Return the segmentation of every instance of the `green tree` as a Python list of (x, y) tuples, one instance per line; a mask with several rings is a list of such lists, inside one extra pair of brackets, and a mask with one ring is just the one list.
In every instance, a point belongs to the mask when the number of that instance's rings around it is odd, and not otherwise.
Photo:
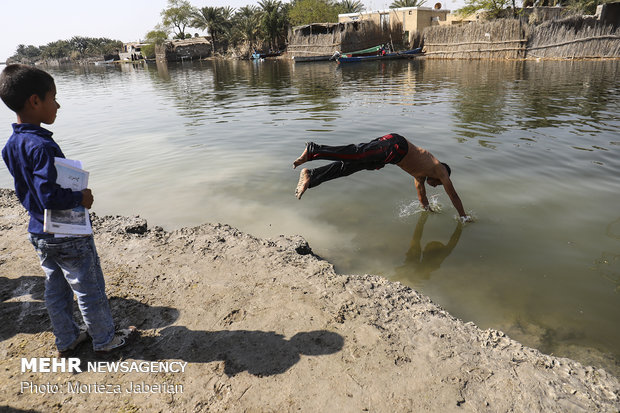
[(417, 7), (420, 7), (427, 2), (425, 1), (427, 0), (394, 0), (389, 7), (392, 8)]
[(503, 10), (511, 4), (511, 0), (467, 0), (466, 5), (462, 8), (457, 10), (457, 13), (461, 15), (469, 15), (474, 13), (480, 10), (486, 10), (491, 18), (495, 18), (500, 17)]
[(122, 47), (122, 42), (113, 40), (106, 38), (95, 38), (78, 36), (74, 36), (68, 41), (70, 52), (70, 56), (74, 57), (78, 59), (88, 57), (93, 57), (103, 55), (110, 54), (118, 50)]
[(239, 39), (248, 42), (250, 50), (253, 50), (255, 44), (258, 39), (260, 32), (260, 13), (257, 7), (253, 6), (244, 6), (238, 10), (233, 19), (233, 26), (232, 30), (233, 34), (233, 39)]
[(11, 60), (15, 60), (23, 62), (25, 61), (28, 62), (35, 60), (42, 54), (41, 50), (37, 47), (33, 45), (25, 45), (21, 44), (17, 46), (16, 52), (11, 58)]
[(78, 59), (103, 56), (118, 51), (122, 46), (122, 42), (105, 38), (95, 38), (75, 36), (69, 40), (59, 40), (40, 47), (19, 45), (16, 54), (10, 59), (15, 60), (32, 62), (41, 59), (56, 59), (65, 58)]
[(551, 5), (556, 5), (558, 2), (570, 9), (578, 13), (585, 14), (594, 14), (598, 5), (611, 2), (616, 0), (569, 0), (566, 2), (559, 0), (547, 0), (550, 1), (556, 1), (556, 4), (548, 4)]
[(161, 45), (162, 44), (166, 41), (168, 37), (168, 33), (165, 31), (160, 29), (156, 29), (149, 31), (145, 36), (144, 42), (153, 44), (157, 45)]
[(359, 13), (363, 11), (364, 7), (362, 2), (357, 0), (341, 0), (337, 5), (339, 10), (339, 14), (355, 13)]
[(84, 37), (78, 36), (73, 36), (69, 41), (69, 46), (72, 52), (76, 52), (80, 56), (86, 55), (86, 51), (91, 43), (89, 39)]
[(261, 11), (261, 28), (266, 39), (269, 43), (270, 47), (274, 50), (278, 49), (279, 45), (279, 41), (285, 39), (288, 27), (287, 8), (278, 0), (261, 0), (259, 4)]
[(155, 47), (161, 45), (166, 41), (168, 37), (168, 33), (160, 28), (156, 27), (145, 35), (144, 41), (145, 45), (141, 49), (142, 54), (147, 58), (151, 58), (155, 56)]
[(338, 7), (332, 2), (328, 0), (295, 0), (289, 11), (289, 18), (291, 25), (297, 26), (315, 23), (332, 22), (334, 23), (338, 21)]
[(122, 42), (117, 40), (113, 40), (106, 38), (87, 38), (87, 45), (84, 54), (87, 56), (93, 56), (106, 55), (118, 52), (122, 47)]
[(228, 6), (223, 6), (221, 10), (223, 22), (221, 25), (220, 30), (221, 38), (228, 39), (230, 38), (232, 29), (235, 12), (235, 8)]
[(186, 27), (190, 25), (193, 9), (190, 3), (185, 0), (168, 0), (168, 7), (161, 12), (164, 27), (169, 28), (174, 31), (177, 37), (182, 39), (186, 37), (185, 32)]
[(212, 53), (215, 54), (216, 50), (216, 43), (218, 39), (218, 35), (226, 31), (227, 21), (225, 15), (225, 8), (221, 7), (202, 7), (204, 8), (194, 10), (191, 16), (191, 27), (197, 28), (201, 30), (207, 30), (211, 37)]
[(232, 27), (232, 21), (231, 21), (236, 13), (234, 8), (230, 6), (223, 6), (225, 7), (221, 7), (222, 13), (223, 19), (224, 17), (225, 22), (224, 26), (228, 28)]
[(59, 40), (57, 41), (48, 43), (47, 45), (40, 47), (42, 52), (41, 55), (42, 58), (59, 58), (68, 57), (71, 52), (71, 48), (69, 42), (64, 40)]

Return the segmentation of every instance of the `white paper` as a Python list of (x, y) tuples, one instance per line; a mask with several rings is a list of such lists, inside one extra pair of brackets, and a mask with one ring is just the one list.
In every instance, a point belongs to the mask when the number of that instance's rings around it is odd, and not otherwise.
[[(75, 208), (66, 210), (53, 210), (45, 209), (44, 214), (44, 232), (56, 234), (56, 236), (64, 236), (87, 235), (92, 234), (92, 229), (87, 209), (81, 205)], [(57, 183), (63, 188), (68, 188), (74, 191), (80, 191), (87, 188), (89, 172), (82, 170), (82, 163), (79, 161), (55, 157), (55, 165), (57, 173)]]

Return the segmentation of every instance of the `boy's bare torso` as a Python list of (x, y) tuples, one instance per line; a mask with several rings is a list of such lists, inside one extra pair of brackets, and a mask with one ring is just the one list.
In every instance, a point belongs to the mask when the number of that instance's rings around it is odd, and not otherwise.
[(450, 198), (454, 206), (457, 210), (460, 216), (469, 219), (466, 214), (463, 208), (462, 203), (450, 179), (449, 174), (445, 167), (428, 151), (418, 147), (408, 141), (408, 151), (405, 156), (397, 165), (407, 173), (414, 177), (414, 181), (415, 185), (421, 205), (426, 209), (430, 209), (428, 199), (426, 195), (425, 182), (432, 186), (443, 185), (444, 189)]
[(405, 156), (397, 165), (406, 172), (416, 178), (429, 177), (437, 177), (437, 169), (440, 165), (442, 170), (444, 168), (440, 163), (431, 153), (426, 150), (416, 146), (408, 141), (408, 151)]

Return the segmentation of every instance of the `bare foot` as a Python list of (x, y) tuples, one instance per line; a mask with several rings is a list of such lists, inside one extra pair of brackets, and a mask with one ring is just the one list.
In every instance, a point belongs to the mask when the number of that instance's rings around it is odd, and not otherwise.
[(299, 180), (296, 188), (295, 195), (300, 200), (304, 192), (308, 189), (310, 178), (310, 173), (308, 169), (305, 168), (301, 170)]
[(294, 169), (298, 166), (308, 161), (308, 150), (307, 145), (304, 151), (300, 157), (296, 159), (293, 163), (293, 167)]

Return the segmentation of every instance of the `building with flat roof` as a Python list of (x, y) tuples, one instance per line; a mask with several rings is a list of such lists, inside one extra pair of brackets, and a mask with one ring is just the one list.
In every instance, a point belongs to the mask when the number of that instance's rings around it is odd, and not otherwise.
[(442, 25), (451, 23), (448, 19), (451, 10), (441, 9), (440, 3), (437, 3), (435, 8), (423, 7), (410, 7), (371, 11), (367, 11), (356, 13), (340, 14), (338, 17), (340, 23), (359, 21), (372, 21), (384, 29), (392, 29), (398, 26), (402, 26), (403, 40), (411, 44), (416, 33), (420, 33), (427, 27)]

